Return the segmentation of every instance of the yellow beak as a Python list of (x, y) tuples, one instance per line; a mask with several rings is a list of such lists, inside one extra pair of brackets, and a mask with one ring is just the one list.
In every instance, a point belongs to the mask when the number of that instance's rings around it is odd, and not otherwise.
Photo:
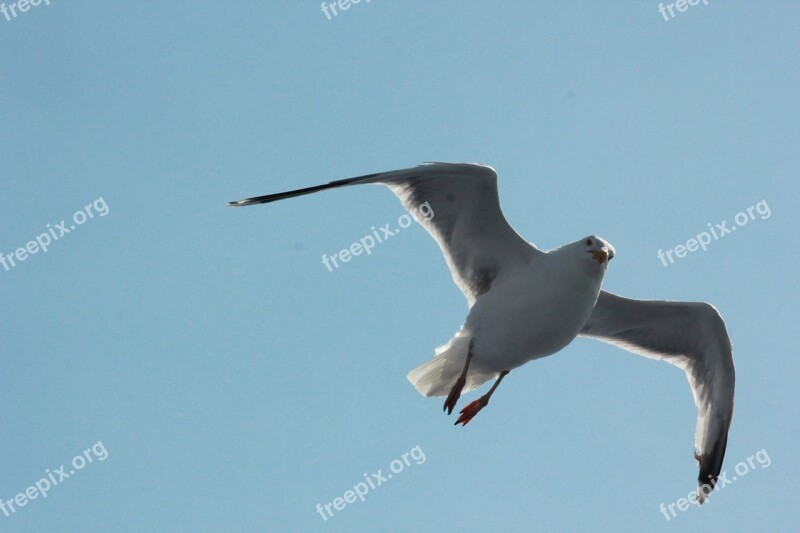
[(607, 251), (606, 250), (603, 250), (599, 251), (590, 251), (590, 252), (595, 260), (602, 264), (606, 264), (608, 261), (609, 255)]

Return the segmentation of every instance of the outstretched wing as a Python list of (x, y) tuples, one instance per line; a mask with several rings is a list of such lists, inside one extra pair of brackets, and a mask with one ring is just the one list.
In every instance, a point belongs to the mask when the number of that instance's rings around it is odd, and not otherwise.
[(233, 207), (266, 203), (337, 187), (367, 183), (378, 183), (388, 186), (400, 200), (402, 204), (437, 242), (443, 253), (456, 285), (461, 289), (471, 307), (477, 298), (506, 276), (523, 267), (533, 258), (542, 252), (519, 236), (506, 221), (500, 208), (497, 186), (497, 175), (491, 167), (475, 164), (430, 163), (416, 167), (346, 179), (306, 188), (242, 200), (229, 203)]
[(721, 471), (727, 440), (727, 436), (733, 413), (735, 376), (731, 345), (724, 322), (715, 308), (707, 303), (632, 300), (602, 290), (593, 312), (580, 334), (613, 344), (637, 354), (665, 361), (685, 370), (698, 410), (695, 438), (695, 457), (699, 463), (699, 489), (698, 500), (701, 504), (713, 488)]

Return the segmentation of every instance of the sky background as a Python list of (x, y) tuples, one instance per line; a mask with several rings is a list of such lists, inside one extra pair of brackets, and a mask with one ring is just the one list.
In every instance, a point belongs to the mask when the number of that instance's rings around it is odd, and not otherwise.
[[(447, 531), (797, 531), (800, 470), (797, 249), (800, 112), (799, 2), (709, 1), (665, 21), (656, 2), (364, 1), (328, 21), (317, 1), (231, 2), (116, 2), (51, 0), (0, 24), (0, 249), (6, 256), (100, 197), (109, 209), (9, 270), (0, 268), (0, 428), (0, 499), (7, 501), (100, 440), (108, 453), (0, 522), (0, 531)], [(442, 399), (423, 399), (404, 377), (456, 332), (468, 310), (435, 244), (416, 224), (330, 273), (320, 261), (405, 213), (396, 198), (383, 187), (355, 187), (248, 209), (226, 209), (226, 201), (417, 164), (425, 160), (482, 162), (497, 168), (503, 212), (519, 233), (546, 250), (595, 232), (617, 248), (603, 287), (633, 298), (709, 301), (721, 311), (731, 333), (737, 373), (736, 406), (724, 467), (728, 472), (763, 448), (771, 459), (713, 496), (710, 503), (667, 520), (658, 510), (694, 490), (698, 469), (692, 455), (696, 411), (683, 371), (586, 338), (510, 374), (482, 414), (463, 429), (441, 411)], [(772, 212), (665, 268), (655, 255), (764, 200)], [(426, 457), (324, 522), (314, 506), (329, 502), (418, 445)]]

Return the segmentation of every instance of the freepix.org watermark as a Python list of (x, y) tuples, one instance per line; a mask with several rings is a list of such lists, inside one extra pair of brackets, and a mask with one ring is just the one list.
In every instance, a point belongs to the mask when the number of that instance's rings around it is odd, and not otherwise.
[(412, 219), (417, 220), (421, 217), (427, 220), (433, 219), (434, 213), (428, 202), (424, 202), (413, 211), (411, 215), (405, 214), (399, 217), (397, 223), (400, 228), (390, 229), (390, 222), (380, 227), (380, 232), (373, 226), (371, 226), (372, 234), (365, 235), (357, 242), (352, 243), (349, 248), (343, 249), (329, 257), (325, 254), (322, 255), (322, 262), (327, 268), (330, 273), (341, 265), (337, 262), (345, 263), (349, 262), (354, 256), (358, 256), (365, 252), (367, 256), (372, 253), (372, 249), (378, 244), (399, 233), (401, 229), (407, 228), (411, 225)]
[[(324, 13), (328, 20), (332, 20), (332, 18), (337, 16), (340, 12), (348, 10), (353, 5), (359, 4), (362, 0), (337, 0), (326, 4), (325, 0), (321, 4), (321, 11)], [(370, 3), (372, 0), (365, 0), (366, 3)], [(337, 13), (337, 6), (339, 10)]]
[(64, 464), (52, 471), (48, 469), (44, 470), (46, 475), (9, 500), (4, 501), (0, 498), (0, 509), (5, 517), (9, 517), (23, 507), (40, 496), (46, 499), (50, 490), (90, 464), (96, 459), (102, 463), (108, 456), (108, 452), (102, 442), (99, 441), (73, 458), (70, 464), (71, 468), (67, 472)]
[(40, 234), (33, 240), (29, 241), (24, 247), (17, 248), (12, 254), (5, 255), (0, 251), (0, 263), (5, 271), (9, 271), (19, 263), (23, 262), (41, 250), (45, 254), (53, 243), (94, 217), (96, 213), (100, 217), (106, 216), (109, 212), (109, 208), (102, 196), (80, 210), (74, 213), (71, 219), (73, 223), (68, 227), (65, 219), (54, 225), (46, 224), (47, 231)]
[[(708, 4), (708, 0), (677, 0), (676, 2), (667, 4), (665, 7), (663, 3), (659, 3), (658, 9), (659, 13), (663, 16), (665, 21), (667, 21), (677, 16), (673, 8), (679, 12), (683, 12), (687, 11), (689, 7), (692, 7), (702, 3), (707, 6)], [(669, 17), (667, 16), (667, 12), (669, 12)]]
[(51, 0), (18, 0), (16, 3), (12, 2), (7, 5), (4, 3), (0, 3), (0, 12), (5, 18), (8, 23), (19, 14), (27, 12), (32, 7), (38, 7), (43, 1), (48, 7)]
[(709, 231), (704, 231), (696, 235), (695, 238), (688, 239), (685, 244), (680, 244), (671, 249), (666, 250), (658, 249), (657, 256), (665, 268), (674, 263), (676, 259), (681, 259), (687, 256), (688, 252), (694, 252), (701, 248), (704, 252), (712, 241), (712, 236), (714, 241), (718, 240), (724, 236), (732, 233), (752, 220), (756, 220), (756, 212), (762, 220), (769, 218), (772, 214), (771, 210), (766, 200), (762, 200), (755, 205), (747, 208), (746, 212), (744, 211), (737, 213), (734, 218), (735, 225), (729, 227), (726, 220), (714, 225), (710, 223), (707, 224)]
[(403, 453), (400, 458), (392, 461), (389, 465), (390, 472), (384, 474), (382, 468), (369, 475), (365, 473), (363, 474), (364, 480), (355, 484), (352, 490), (346, 490), (343, 495), (323, 505), (318, 503), (315, 508), (324, 521), (334, 516), (332, 508), (337, 511), (343, 510), (346, 506), (359, 500), (363, 502), (370, 490), (374, 490), (391, 480), (394, 474), (398, 474), (413, 463), (409, 459), (413, 459), (415, 464), (420, 465), (426, 462), (427, 458), (421, 447), (417, 445), (408, 452)]
[[(736, 464), (734, 470), (736, 475), (729, 477), (727, 471), (721, 473), (713, 489), (708, 485), (704, 485), (703, 495), (706, 499), (712, 491), (719, 491), (728, 485), (747, 475), (750, 472), (755, 470), (756, 463), (763, 469), (768, 467), (772, 464), (769, 456), (766, 450), (763, 448), (745, 460)], [(698, 495), (697, 491), (693, 491), (688, 494), (686, 498), (680, 498), (675, 502), (668, 505), (660, 504), (659, 510), (664, 516), (667, 521), (677, 516), (675, 508), (679, 511), (686, 511), (691, 504), (699, 507)], [(671, 514), (666, 513), (668, 509)]]

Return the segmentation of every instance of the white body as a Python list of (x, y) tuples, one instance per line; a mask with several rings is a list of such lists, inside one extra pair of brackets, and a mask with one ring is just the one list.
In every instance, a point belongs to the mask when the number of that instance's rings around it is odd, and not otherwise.
[(471, 346), (472, 356), (464, 392), (474, 389), (503, 371), (510, 371), (530, 361), (556, 353), (575, 339), (590, 316), (598, 298), (607, 265), (594, 259), (590, 251), (608, 250), (611, 246), (598, 237), (592, 236), (548, 252), (534, 254), (527, 262), (495, 279), (490, 289), (476, 299), (462, 327), (450, 342), (436, 350), (436, 357), (410, 372), (408, 378), (421, 394), (428, 396), (446, 396), (463, 369)]
[(578, 256), (573, 248), (566, 247), (535, 257), (524, 271), (503, 283), (499, 283), (477, 300), (466, 319), (464, 330), (470, 334), (473, 342), (473, 358), (470, 366), (483, 373), (495, 373), (516, 368), (530, 361), (556, 353), (570, 343), (578, 334), (591, 313), (599, 294), (605, 267), (588, 257)]

